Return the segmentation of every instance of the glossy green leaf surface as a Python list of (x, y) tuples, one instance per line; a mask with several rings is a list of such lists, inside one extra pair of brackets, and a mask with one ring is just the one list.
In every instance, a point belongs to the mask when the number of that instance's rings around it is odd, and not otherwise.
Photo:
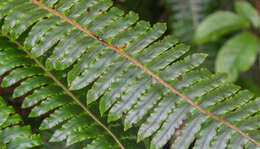
[(257, 54), (258, 49), (260, 48), (259, 46), (259, 42), (260, 40), (254, 35), (248, 32), (243, 32), (245, 33), (241, 33), (230, 39), (225, 43), (218, 54), (216, 61), (216, 71), (219, 72), (226, 72), (228, 75), (229, 79), (228, 79), (230, 82), (235, 81), (238, 77), (239, 73), (242, 72), (247, 71), (255, 62)]
[(43, 144), (43, 142), (39, 134), (33, 134), (31, 129), (29, 125), (24, 125), (22, 119), (15, 111), (12, 106), (7, 106), (6, 103), (2, 97), (0, 97), (0, 109), (1, 107), (0, 114), (0, 147), (3, 147), (3, 149), (15, 149), (13, 148), (26, 149), (36, 147), (37, 147)]
[(202, 21), (197, 30), (195, 35), (195, 39), (194, 39), (196, 43), (201, 44), (211, 40), (215, 40), (226, 34), (237, 30), (249, 28), (249, 21), (243, 17), (240, 16), (234, 13), (226, 11), (219, 11), (215, 13), (210, 15)]
[(235, 9), (238, 14), (243, 17), (249, 20), (254, 27), (256, 28), (260, 27), (259, 24), (260, 26), (260, 17), (256, 9), (249, 3), (245, 1), (239, 1), (235, 3)]
[[(201, 53), (189, 53), (189, 46), (178, 42), (174, 37), (164, 35), (167, 29), (165, 23), (159, 23), (152, 25), (146, 21), (138, 20), (137, 14), (132, 12), (126, 13), (114, 7), (112, 1), (106, 0), (78, 0), (74, 1), (66, 0), (55, 1), (45, 0), (40, 1), (81, 25), (95, 34), (100, 40), (96, 40), (81, 32), (77, 28), (30, 2), (13, 0), (6, 1), (0, 0), (0, 18), (4, 20), (2, 28), (2, 36), (9, 35), (16, 42), (24, 33), (24, 49), (10, 46), (3, 46), (0, 51), (0, 73), (4, 80), (3, 84), (4, 88), (18, 82), (22, 82), (16, 86), (12, 95), (17, 99), (25, 97), (21, 102), (22, 108), (30, 108), (28, 115), (30, 119), (41, 119), (38, 131), (45, 131), (52, 130), (52, 134), (49, 139), (50, 142), (64, 142), (68, 147), (79, 144), (84, 148), (88, 149), (99, 148), (120, 148), (106, 131), (99, 126), (77, 103), (44, 72), (39, 70), (39, 66), (26, 54), (15, 56), (15, 52), (26, 50), (41, 61), (44, 66), (49, 70), (105, 125), (113, 132), (126, 149), (143, 149), (149, 147), (153, 149), (162, 149), (167, 143), (172, 148), (178, 148), (188, 149), (190, 144), (194, 144), (194, 148), (205, 148), (230, 147), (230, 143), (236, 142), (238, 138), (231, 138), (236, 135), (231, 129), (196, 110), (193, 106), (185, 102), (182, 98), (171, 92), (137, 66), (115, 52), (100, 41), (105, 41), (121, 48), (124, 52), (140, 62), (167, 83), (181, 92), (195, 103), (207, 110), (229, 121), (249, 134), (255, 134), (259, 127), (257, 121), (259, 117), (259, 110), (253, 105), (258, 105), (258, 99), (253, 94), (234, 85), (226, 83), (226, 76), (221, 74), (213, 74), (200, 66), (205, 60), (208, 55)], [(203, 41), (211, 37), (216, 31), (220, 37), (229, 31), (248, 27), (249, 23), (242, 17), (226, 12), (222, 12), (209, 19), (210, 23), (202, 23), (201, 30), (208, 29), (207, 33), (199, 37)], [(17, 130), (16, 136), (23, 134), (30, 134), (29, 128), (23, 126), (24, 130), (18, 131), (16, 127), (6, 131)], [(240, 144), (247, 148), (257, 148), (246, 140)], [(4, 143), (11, 141), (11, 137), (4, 137)], [(3, 116), (3, 125), (7, 120), (9, 116)], [(12, 11), (13, 5), (20, 14), (16, 16), (16, 11)], [(241, 65), (238, 70), (244, 70), (248, 67)], [(220, 16), (225, 17), (228, 21), (220, 21)], [(25, 22), (32, 17), (33, 24)], [(18, 26), (25, 24), (25, 29)], [(6, 43), (6, 39), (2, 41), (0, 37), (0, 42)], [(39, 17), (33, 18), (34, 13)], [(221, 133), (225, 131), (229, 132), (227, 134)]]

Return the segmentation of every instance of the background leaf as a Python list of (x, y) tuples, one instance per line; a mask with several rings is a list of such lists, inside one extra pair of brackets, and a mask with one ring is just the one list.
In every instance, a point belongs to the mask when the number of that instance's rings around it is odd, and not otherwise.
[(252, 34), (248, 32), (244, 32), (237, 35), (226, 42), (218, 54), (216, 61), (216, 71), (219, 72), (227, 72), (228, 74), (229, 81), (235, 81), (237, 78), (240, 72), (242, 72), (246, 71), (254, 64), (257, 54), (257, 50), (259, 47), (259, 43), (258, 45), (259, 40), (257, 37)]
[(216, 10), (217, 4), (217, 0), (196, 0), (192, 1), (188, 0), (182, 1), (184, 0), (166, 0), (167, 7), (169, 12), (169, 15), (168, 20), (171, 31), (172, 34), (178, 38), (182, 42), (190, 43), (194, 37), (194, 33), (200, 22), (201, 21), (208, 15), (212, 13)]
[(256, 9), (252, 6), (251, 5), (251, 4), (245, 1), (240, 1), (235, 3), (235, 9), (238, 14), (239, 15), (247, 19), (252, 23), (255, 28), (259, 27), (260, 22), (260, 18)]
[(199, 44), (205, 43), (206, 42), (210, 40), (218, 39), (221, 36), (233, 31), (249, 27), (249, 22), (245, 19), (231, 12), (223, 11), (219, 11), (207, 17), (199, 26), (195, 34), (195, 42)]

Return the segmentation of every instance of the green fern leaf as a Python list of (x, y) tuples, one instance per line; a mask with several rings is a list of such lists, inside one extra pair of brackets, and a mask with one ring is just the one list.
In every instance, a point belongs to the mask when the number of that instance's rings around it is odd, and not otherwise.
[(31, 129), (29, 125), (24, 126), (20, 125), (22, 124), (22, 120), (21, 118), (15, 111), (11, 106), (7, 106), (3, 98), (1, 96), (0, 99), (0, 120), (0, 145), (1, 149), (11, 149), (15, 148), (24, 149), (32, 148), (40, 145), (44, 143), (43, 142), (39, 134), (33, 134)]
[[(13, 97), (26, 96), (23, 107), (31, 107), (30, 117), (46, 116), (39, 129), (55, 129), (50, 141), (56, 142), (65, 141), (67, 145), (88, 141), (86, 148), (101, 147), (119, 148), (114, 141), (108, 141), (109, 134), (89, 116), (75, 100), (77, 98), (88, 106), (97, 118), (110, 128), (126, 148), (144, 148), (143, 143), (138, 144), (134, 141), (144, 141), (148, 140), (151, 148), (156, 149), (162, 148), (169, 141), (173, 148), (188, 148), (193, 143), (194, 147), (211, 148), (230, 147), (229, 142), (237, 141), (231, 138), (237, 133), (219, 121), (213, 120), (210, 116), (202, 114), (191, 105), (183, 101), (181, 97), (171, 92), (144, 71), (111, 49), (111, 45), (118, 47), (126, 54), (138, 61), (167, 83), (180, 91), (193, 102), (219, 117), (227, 120), (232, 124), (254, 139), (259, 140), (255, 135), (259, 127), (259, 108), (239, 115), (241, 108), (252, 105), (257, 99), (250, 92), (243, 90), (236, 86), (225, 83), (226, 77), (220, 74), (212, 74), (205, 69), (197, 70), (207, 56), (201, 53), (186, 55), (189, 49), (186, 45), (178, 43), (173, 37), (162, 37), (167, 27), (161, 23), (156, 24), (151, 27), (149, 23), (144, 21), (138, 21), (137, 15), (132, 12), (125, 14), (120, 10), (112, 6), (112, 2), (108, 0), (80, 0), (72, 2), (68, 0), (56, 1), (42, 0), (41, 3), (56, 10), (59, 14), (69, 18), (88, 30), (92, 36), (88, 36), (66, 21), (43, 9), (29, 1), (22, 1), (10, 0), (6, 2), (0, 2), (0, 17), (3, 21), (1, 34), (10, 38), (22, 49), (28, 53), (16, 56), (8, 50), (20, 51), (12, 47), (6, 48), (6, 46), (2, 47), (1, 55), (11, 55), (6, 58), (0, 59), (0, 75), (4, 75), (5, 82), (3, 86), (8, 86), (18, 82), (22, 83), (15, 88)], [(65, 86), (58, 84), (56, 80), (44, 73), (31, 72), (22, 76), (16, 75), (22, 68), (27, 70), (37, 67), (35, 57), (40, 59), (45, 65), (40, 67), (45, 67), (55, 73)], [(246, 139), (241, 145), (247, 148), (257, 148), (257, 145)], [(68, 88), (72, 91), (57, 89), (57, 85), (63, 88)], [(124, 129), (121, 125), (119, 119), (124, 120)], [(97, 106), (102, 116), (98, 115)], [(9, 83), (11, 77), (14, 81)], [(76, 96), (71, 96), (68, 92)]]

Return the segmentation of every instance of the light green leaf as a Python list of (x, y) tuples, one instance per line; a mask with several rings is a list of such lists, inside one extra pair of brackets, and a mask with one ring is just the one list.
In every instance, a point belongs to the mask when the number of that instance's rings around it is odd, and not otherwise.
[(217, 39), (221, 36), (233, 31), (249, 27), (249, 22), (245, 19), (242, 17), (231, 12), (221, 11), (219, 11), (207, 17), (199, 26), (197, 30), (195, 35), (195, 39), (194, 39), (196, 43), (201, 44), (206, 42), (210, 40), (214, 40)]
[(238, 14), (239, 15), (247, 19), (252, 23), (255, 28), (259, 27), (260, 23), (260, 18), (256, 9), (249, 3), (245, 1), (239, 1), (235, 3), (235, 9)]
[(226, 42), (218, 54), (216, 61), (216, 71), (219, 72), (224, 72), (228, 73), (228, 80), (231, 81), (235, 81), (237, 78), (240, 72), (242, 72), (246, 71), (254, 64), (257, 54), (257, 50), (259, 47), (259, 43), (258, 45), (259, 40), (257, 37), (252, 34), (248, 32), (244, 32), (237, 35)]

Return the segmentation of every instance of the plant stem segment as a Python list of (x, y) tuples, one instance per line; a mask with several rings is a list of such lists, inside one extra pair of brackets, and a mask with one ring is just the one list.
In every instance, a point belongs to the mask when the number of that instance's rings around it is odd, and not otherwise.
[(69, 18), (65, 16), (53, 9), (48, 7), (45, 5), (36, 0), (31, 0), (33, 3), (39, 6), (53, 14), (57, 16), (66, 21), (77, 28), (91, 37), (99, 41), (103, 44), (108, 46), (110, 48), (136, 65), (146, 72), (152, 77), (156, 80), (161, 84), (185, 100), (190, 104), (203, 113), (216, 120), (221, 122), (239, 133), (255, 144), (260, 147), (260, 143), (259, 143), (255, 140), (249, 136), (241, 130), (233, 125), (227, 121), (213, 114), (202, 108), (186, 96), (168, 84), (158, 76), (139, 62), (133, 58), (122, 51), (123, 48), (120, 48), (115, 46), (104, 40), (99, 38), (97, 35), (86, 29), (76, 22)]

